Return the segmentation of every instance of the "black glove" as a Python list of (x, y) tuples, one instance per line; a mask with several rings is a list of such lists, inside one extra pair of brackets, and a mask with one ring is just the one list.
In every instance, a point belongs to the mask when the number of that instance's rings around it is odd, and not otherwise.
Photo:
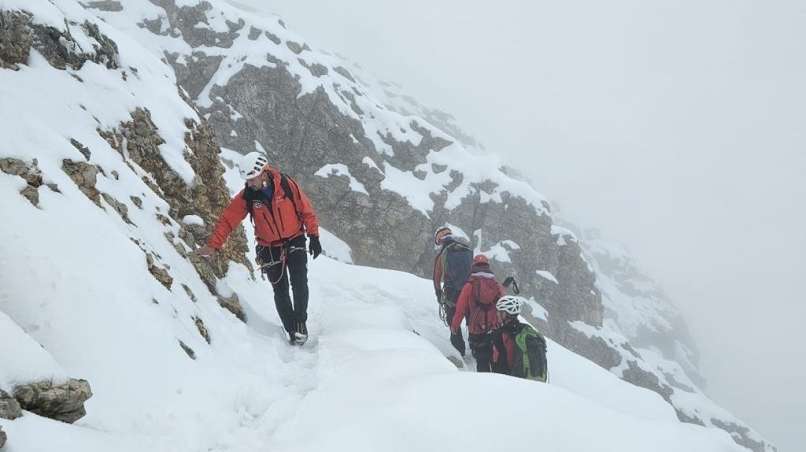
[(465, 344), (464, 340), (460, 334), (456, 334), (452, 333), (450, 337), (451, 343), (454, 347), (461, 355), (463, 358), (465, 355)]
[(442, 304), (442, 300), (444, 295), (442, 290), (438, 288), (435, 288), (435, 293), (438, 303)]
[(313, 257), (314, 260), (321, 254), (322, 250), (321, 244), (318, 236), (309, 236), (309, 252)]

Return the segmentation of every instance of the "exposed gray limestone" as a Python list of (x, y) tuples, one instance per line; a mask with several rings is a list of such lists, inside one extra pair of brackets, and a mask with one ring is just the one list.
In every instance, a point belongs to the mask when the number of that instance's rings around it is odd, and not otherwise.
[(31, 16), (26, 13), (18, 11), (0, 11), (0, 68), (5, 68), (16, 69), (19, 64), (24, 64), (27, 62), (33, 42), (33, 34), (30, 25)]
[(71, 379), (65, 383), (57, 384), (51, 381), (44, 381), (23, 385), (16, 386), (13, 391), (14, 398), (18, 401), (22, 409), (35, 413), (42, 416), (68, 423), (72, 423), (83, 417), (86, 413), (84, 402), (93, 396), (89, 383), (85, 380)]
[(200, 334), (205, 340), (209, 345), (211, 342), (211, 338), (209, 332), (202, 319), (198, 317), (193, 317), (194, 324), (195, 324)]
[(0, 390), (0, 419), (13, 420), (22, 416), (22, 410), (18, 401), (13, 397), (4, 391)]
[(118, 12), (123, 11), (123, 7), (120, 1), (114, 0), (102, 0), (98, 1), (91, 1), (82, 3), (86, 8), (91, 9), (95, 9), (108, 12)]
[(196, 354), (194, 350), (183, 342), (183, 341), (179, 340), (178, 342), (181, 348), (187, 355), (187, 356), (193, 360), (196, 360)]

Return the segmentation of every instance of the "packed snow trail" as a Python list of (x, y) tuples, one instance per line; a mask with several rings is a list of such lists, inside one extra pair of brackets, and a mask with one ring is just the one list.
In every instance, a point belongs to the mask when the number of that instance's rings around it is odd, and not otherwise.
[[(460, 372), (443, 355), (451, 352), (445, 328), (438, 320), (428, 281), (404, 273), (349, 265), (323, 257), (311, 263), (310, 343), (302, 347), (289, 346), (275, 313), (269, 284), (245, 278), (236, 266), (227, 280), (247, 304), (256, 327), (240, 328), (241, 342), (227, 353), (230, 366), (220, 366), (219, 357), (202, 354), (194, 363), (177, 354), (176, 359), (197, 367), (181, 379), (169, 372), (178, 363), (137, 363), (172, 381), (176, 392), (164, 400), (151, 400), (156, 409), (131, 413), (128, 424), (106, 418), (115, 412), (101, 412), (109, 395), (99, 390), (87, 406), (91, 414), (74, 427), (27, 414), (20, 420), (3, 424), (13, 439), (9, 452), (60, 450), (140, 450), (144, 444), (151, 450), (180, 451), (218, 451), (423, 450), (468, 451), (504, 448), (511, 450), (534, 450), (536, 442), (549, 451), (618, 450), (690, 450), (729, 451), (738, 449), (725, 433), (677, 422), (671, 409), (655, 394), (626, 384), (611, 374), (551, 343), (549, 359), (555, 384), (548, 385), (502, 376)], [(116, 397), (150, 399), (153, 394), (148, 388), (132, 387)], [(590, 399), (573, 394), (563, 386), (589, 393)], [(129, 369), (115, 369), (121, 375)]]

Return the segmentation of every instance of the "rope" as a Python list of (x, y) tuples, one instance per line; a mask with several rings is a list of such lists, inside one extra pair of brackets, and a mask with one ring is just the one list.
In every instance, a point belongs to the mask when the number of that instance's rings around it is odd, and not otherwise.
[[(269, 279), (270, 284), (273, 286), (280, 282), (280, 280), (284, 277), (285, 273), (285, 269), (287, 264), (286, 247), (284, 245), (281, 249), (279, 260), (275, 261), (270, 247), (269, 250), (269, 254), (272, 260), (266, 263), (259, 263), (258, 261), (262, 279), (266, 273), (268, 268), (272, 267), (278, 264), (282, 264), (281, 270), (275, 282)], [(260, 260), (260, 256), (258, 256), (258, 260)]]
[(260, 255), (258, 255), (258, 263), (261, 273), (261, 277), (265, 279), (264, 276), (266, 272), (265, 269), (272, 267), (278, 264), (282, 264), (281, 270), (278, 277), (275, 281), (269, 280), (272, 286), (278, 283), (284, 277), (287, 266), (287, 259), (289, 254), (300, 251), (306, 252), (306, 247), (292, 246), (288, 242), (280, 247), (281, 249), (279, 260), (275, 261), (270, 247), (268, 247), (270, 257), (271, 257), (271, 261), (264, 263), (260, 263)]

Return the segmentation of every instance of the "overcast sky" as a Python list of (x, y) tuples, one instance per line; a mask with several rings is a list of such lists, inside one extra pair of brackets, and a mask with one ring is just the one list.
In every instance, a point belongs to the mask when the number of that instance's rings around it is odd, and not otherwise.
[(806, 316), (806, 297), (800, 286), (806, 266), (806, 2), (727, 0), (648, 2), (639, 0), (499, 1), (494, 3), (459, 0), (388, 2), (373, 0), (275, 0), (270, 7), (314, 46), (339, 52), (381, 77), (398, 83), (421, 102), (451, 111), (467, 131), (528, 174), (565, 215), (583, 225), (599, 227), (606, 236), (625, 243), (682, 308), (703, 351), (703, 366), (712, 398), (760, 430), (784, 452), (795, 452), (806, 443), (806, 358), (800, 333)]

